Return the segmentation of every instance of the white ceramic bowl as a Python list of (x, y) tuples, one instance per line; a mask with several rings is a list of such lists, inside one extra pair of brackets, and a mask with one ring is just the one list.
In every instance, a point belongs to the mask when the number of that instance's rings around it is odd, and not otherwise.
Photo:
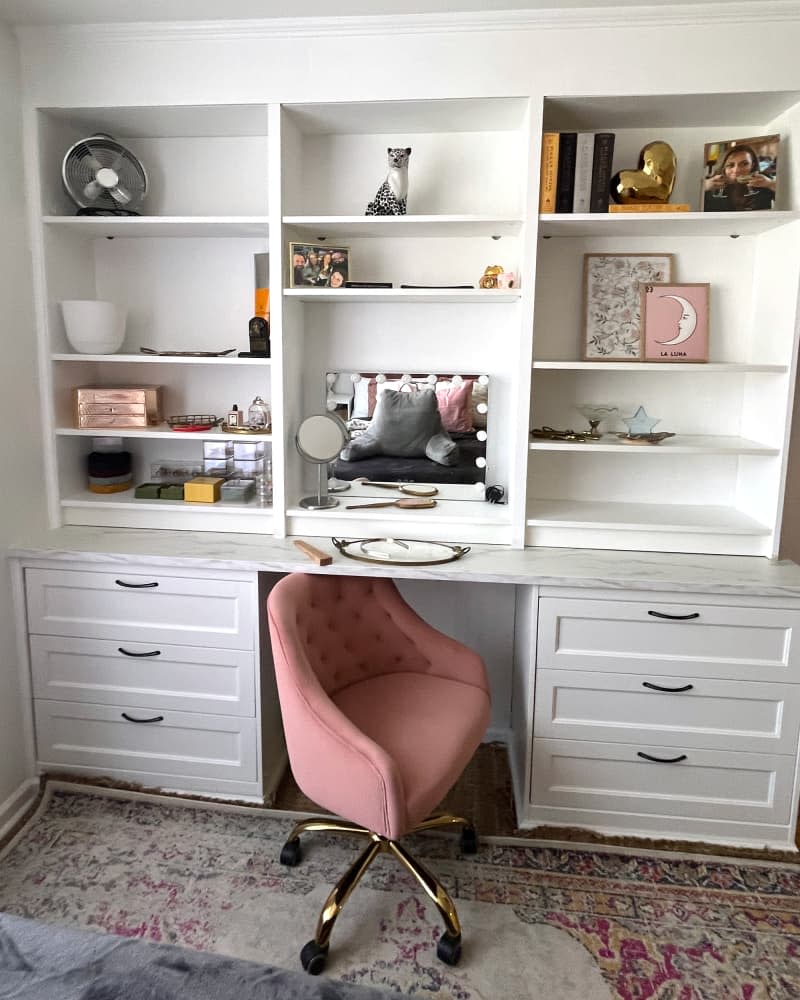
[(125, 334), (126, 309), (110, 302), (91, 300), (65, 300), (60, 303), (68, 342), (76, 352), (84, 354), (112, 354), (119, 350), (123, 343)]

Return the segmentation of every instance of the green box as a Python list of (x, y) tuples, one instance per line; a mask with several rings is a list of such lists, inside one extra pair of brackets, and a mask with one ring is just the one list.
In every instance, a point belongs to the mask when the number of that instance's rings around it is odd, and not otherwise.
[(160, 499), (177, 500), (184, 500), (184, 488), (182, 484), (171, 484), (169, 485), (162, 485), (160, 488)]
[(143, 499), (158, 499), (160, 494), (161, 484), (157, 483), (143, 483), (135, 487), (135, 497)]

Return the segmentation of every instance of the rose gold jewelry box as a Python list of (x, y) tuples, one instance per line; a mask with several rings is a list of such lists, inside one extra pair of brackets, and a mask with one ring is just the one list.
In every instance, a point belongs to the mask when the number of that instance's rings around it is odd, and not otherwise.
[(161, 422), (161, 386), (150, 386), (133, 387), (77, 387), (73, 389), (74, 415), (76, 427), (83, 428), (142, 427), (152, 426)]

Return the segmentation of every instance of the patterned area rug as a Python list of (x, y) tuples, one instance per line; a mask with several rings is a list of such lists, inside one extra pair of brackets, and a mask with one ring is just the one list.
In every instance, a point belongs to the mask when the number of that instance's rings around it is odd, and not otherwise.
[[(435, 910), (420, 898), (410, 877), (390, 857), (379, 858), (351, 898), (337, 922), (325, 974), (346, 981), (378, 985), (440, 1000), (512, 1000), (534, 997), (550, 1000), (695, 1000), (787, 1000), (800, 996), (800, 866), (493, 843), (482, 845), (477, 857), (460, 857), (453, 837), (417, 837), (408, 846), (439, 874), (456, 899), (464, 930), (464, 952), (458, 968), (443, 966), (434, 952), (441, 929)], [(0, 910), (65, 926), (92, 929), (297, 968), (299, 948), (312, 936), (317, 914), (329, 888), (359, 850), (352, 840), (308, 836), (303, 863), (296, 869), (283, 868), (276, 859), (293, 820), (255, 809), (190, 804), (146, 795), (117, 797), (49, 787), (40, 810), (7, 848), (0, 862)]]

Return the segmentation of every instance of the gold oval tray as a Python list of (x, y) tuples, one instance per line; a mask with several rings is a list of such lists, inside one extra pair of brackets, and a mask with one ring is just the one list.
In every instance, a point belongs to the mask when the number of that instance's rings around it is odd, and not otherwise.
[(341, 554), (350, 558), (370, 563), (404, 565), (412, 566), (433, 565), (457, 560), (470, 551), (470, 546), (462, 546), (434, 541), (396, 538), (342, 539), (332, 537), (333, 544)]
[(223, 423), (220, 428), (221, 432), (226, 433), (251, 435), (258, 434), (264, 435), (272, 433), (272, 428), (270, 424), (266, 428), (260, 429), (252, 429), (248, 427), (235, 427)]

